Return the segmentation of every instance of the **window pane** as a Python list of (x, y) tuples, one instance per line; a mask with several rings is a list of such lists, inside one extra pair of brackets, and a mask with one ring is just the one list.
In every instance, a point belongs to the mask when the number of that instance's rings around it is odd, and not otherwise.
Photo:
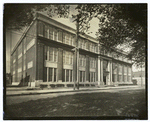
[(52, 61), (53, 61), (53, 48), (51, 46), (49, 49), (49, 60)]
[(95, 72), (93, 72), (93, 82), (95, 82)]
[(57, 41), (57, 30), (55, 30), (54, 33), (54, 40)]
[(48, 48), (49, 47), (45, 46), (44, 57), (45, 55), (45, 60), (48, 60), (48, 56), (47, 58), (48, 54)]
[(49, 27), (49, 36), (51, 37), (49, 37), (52, 41), (53, 39), (53, 28), (51, 27)]
[(52, 81), (53, 77), (52, 79), (53, 75), (53, 68), (49, 68), (49, 81)]
[(58, 34), (58, 40), (62, 42), (62, 31), (59, 31)]
[(65, 51), (63, 51), (63, 63), (66, 64), (65, 61)]
[(58, 52), (56, 48), (54, 48), (54, 62), (57, 62), (57, 56)]
[(85, 71), (83, 71), (83, 82), (85, 82)]
[(72, 70), (70, 70), (70, 82), (72, 82)]
[(82, 71), (80, 71), (80, 82), (82, 82)]
[(69, 82), (69, 70), (66, 70), (66, 82)]
[(39, 36), (43, 36), (43, 24), (44, 23), (40, 22), (39, 22), (38, 26), (39, 24), (38, 29), (38, 34)]
[(56, 82), (57, 77), (56, 72), (57, 74), (57, 69), (55, 67), (54, 69), (54, 82)]

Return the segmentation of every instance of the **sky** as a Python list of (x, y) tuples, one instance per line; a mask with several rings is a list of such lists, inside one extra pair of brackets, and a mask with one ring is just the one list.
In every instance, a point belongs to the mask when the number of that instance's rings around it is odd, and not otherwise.
[[(10, 31), (12, 32), (8, 31), (6, 33), (6, 72), (9, 73), (10, 71), (10, 53), (21, 37), (22, 33), (24, 32), (27, 27), (26, 27), (21, 31)], [(59, 18), (56, 16), (53, 17), (52, 19), (53, 19), (66, 25), (71, 27), (75, 29), (76, 27), (75, 23), (72, 22), (71, 14), (72, 16), (72, 14), (76, 14), (77, 12), (75, 10), (75, 5), (72, 5), (70, 13), (69, 18)], [(98, 29), (98, 24), (99, 20), (97, 18), (93, 18), (90, 23), (91, 26), (90, 27), (89, 32), (93, 32), (89, 34), (90, 36), (95, 37), (97, 36), (95, 35)], [(133, 67), (133, 71), (136, 71), (141, 69), (135, 67), (134, 65)], [(11, 47), (11, 51), (10, 49)], [(144, 71), (144, 68), (143, 69)]]

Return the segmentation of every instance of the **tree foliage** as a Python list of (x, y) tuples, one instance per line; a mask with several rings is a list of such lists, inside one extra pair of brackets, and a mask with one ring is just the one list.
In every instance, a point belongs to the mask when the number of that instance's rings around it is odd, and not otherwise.
[(34, 17), (36, 12), (39, 11), (44, 12), (50, 16), (51, 17), (55, 15), (56, 14), (58, 14), (60, 18), (61, 17), (68, 17), (69, 9), (69, 5), (50, 4), (42, 4), (44, 5), (38, 4), (5, 4), (4, 7), (4, 22), (5, 28), (11, 30), (9, 29), (14, 30), (19, 30), (26, 26), (28, 26), (30, 24)]
[(128, 54), (128, 58), (132, 59), (134, 62), (138, 64), (142, 62), (145, 62), (145, 51), (147, 39), (147, 4), (99, 4), (97, 5), (93, 4), (81, 5), (82, 4), (78, 5), (76, 9), (78, 10), (80, 17), (81, 15), (80, 21), (81, 19), (80, 25), (81, 23), (81, 29), (85, 30), (89, 28), (90, 27), (89, 22), (92, 18), (97, 17), (99, 20), (99, 28), (97, 34), (97, 38), (102, 45), (108, 50), (110, 50), (114, 47), (118, 46), (119, 45), (127, 45), (128, 49), (130, 46), (131, 50)]

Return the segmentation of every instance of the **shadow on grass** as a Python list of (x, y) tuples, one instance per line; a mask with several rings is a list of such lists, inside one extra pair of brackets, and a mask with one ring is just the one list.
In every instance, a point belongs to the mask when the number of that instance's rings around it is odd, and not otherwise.
[(73, 95), (61, 96), (53, 98), (49, 98), (36, 100), (32, 100), (30, 101), (17, 104), (11, 105), (6, 106), (5, 115), (6, 118), (17, 117), (63, 117), (77, 116), (80, 117), (86, 116), (90, 117), (94, 116), (98, 117), (103, 116), (120, 116), (124, 119), (132, 118), (137, 119), (146, 119), (147, 117), (147, 110), (145, 98), (145, 91), (143, 90), (124, 90), (126, 91), (121, 91), (114, 93), (106, 93), (108, 92), (93, 93), (75, 94)]

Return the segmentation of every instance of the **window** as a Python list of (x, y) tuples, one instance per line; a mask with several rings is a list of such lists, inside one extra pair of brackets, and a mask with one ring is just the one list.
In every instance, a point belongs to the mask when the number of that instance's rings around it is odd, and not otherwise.
[(113, 74), (116, 74), (117, 72), (117, 65), (118, 64), (114, 63), (112, 65)]
[(54, 32), (53, 34), (53, 28), (51, 27), (49, 27), (49, 37), (52, 41), (53, 40), (53, 36)]
[(113, 82), (117, 82), (117, 75), (116, 74), (112, 74), (112, 78)]
[(85, 49), (89, 50), (88, 49), (88, 41), (85, 41)]
[(63, 51), (63, 63), (66, 64), (73, 64), (73, 53), (68, 51)]
[(58, 41), (58, 34), (56, 33), (58, 33), (56, 29), (53, 29), (53, 40)]
[(54, 68), (54, 82), (58, 81), (57, 80), (57, 70), (58, 69)]
[(73, 80), (73, 75), (72, 72), (73, 74), (72, 70), (68, 69), (63, 69), (63, 82), (72, 82)]
[(127, 75), (124, 75), (124, 82), (128, 81), (127, 80)]
[(128, 67), (124, 66), (124, 74), (127, 74), (127, 68)]
[(86, 67), (86, 59), (85, 55), (79, 55), (79, 65), (84, 67), (85, 65)]
[(25, 38), (23, 42), (24, 42), (23, 48), (24, 46), (24, 51), (23, 52), (25, 55), (26, 51), (26, 40)]
[(39, 22), (38, 25), (38, 34), (39, 36), (43, 36), (44, 24), (41, 22)]
[(48, 81), (52, 82), (53, 80), (53, 68), (49, 68), (49, 80)]
[(95, 82), (96, 78), (95, 77), (95, 72), (90, 72), (90, 82)]
[(27, 50), (29, 50), (35, 43), (35, 38), (33, 39), (29, 42), (27, 46)]
[(57, 62), (57, 57), (58, 53), (57, 48), (53, 48), (54, 61), (55, 62)]
[(66, 82), (69, 82), (69, 70), (66, 70)]
[(46, 23), (45, 25), (45, 29), (44, 32), (45, 30), (44, 37), (49, 39), (49, 27)]
[(53, 48), (49, 47), (49, 61), (53, 61)]
[(120, 63), (118, 69), (119, 74), (122, 74), (122, 65)]
[(68, 44), (69, 44), (69, 34), (65, 34), (65, 43)]
[(128, 76), (128, 81), (131, 82), (131, 76)]
[(62, 42), (62, 31), (59, 30), (58, 33), (58, 41)]
[(48, 60), (48, 46), (45, 46), (44, 51), (45, 60)]
[(131, 69), (132, 68), (128, 67), (128, 74), (131, 74)]
[(50, 67), (45, 67), (44, 70), (44, 81), (47, 82), (47, 81), (50, 82), (57, 82), (57, 69), (55, 68), (50, 68), (52, 67), (48, 68)]
[(18, 69), (18, 73), (22, 72), (22, 67), (21, 67), (19, 68)]
[(80, 71), (80, 77), (79, 75), (80, 79), (80, 82), (85, 82), (85, 71)]
[(27, 65), (27, 67), (28, 69), (33, 67), (33, 61), (30, 61)]
[(96, 68), (96, 58), (91, 57), (89, 58), (90, 60), (90, 68)]
[(122, 82), (122, 75), (118, 75), (118, 81), (121, 82)]
[(70, 82), (74, 81), (71, 79), (73, 79), (72, 75), (73, 77), (72, 70), (70, 70)]
[(45, 52), (44, 50), (45, 60), (55, 62), (57, 62), (58, 54), (58, 49), (56, 48), (45, 46)]
[(22, 52), (18, 55), (18, 59), (22, 57)]

